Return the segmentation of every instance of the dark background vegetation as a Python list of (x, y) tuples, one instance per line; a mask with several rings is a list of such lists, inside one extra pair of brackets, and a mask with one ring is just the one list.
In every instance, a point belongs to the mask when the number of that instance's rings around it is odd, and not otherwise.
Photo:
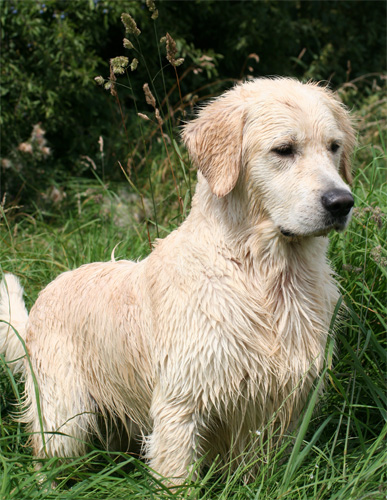
[[(253, 76), (282, 75), (326, 81), (335, 89), (346, 87), (344, 98), (349, 106), (360, 100), (371, 100), (376, 91), (380, 92), (380, 74), (385, 69), (386, 47), (385, 19), (386, 3), (382, 1), (214, 1), (158, 1), (159, 17), (156, 22), (151, 21), (144, 1), (67, 0), (27, 1), (7, 0), (1, 4), (1, 173), (0, 182), (1, 200), (6, 193), (6, 204), (24, 204), (27, 208), (39, 200), (50, 186), (62, 183), (69, 176), (91, 176), (90, 162), (84, 159), (85, 154), (95, 162), (98, 173), (107, 180), (123, 177), (116, 160), (122, 163), (130, 176), (141, 177), (144, 172), (142, 159), (146, 148), (152, 143), (152, 134), (145, 145), (135, 111), (151, 112), (145, 101), (141, 86), (148, 81), (156, 96), (168, 94), (168, 102), (161, 109), (174, 109), (171, 125), (178, 125), (191, 111), (196, 102), (219, 93), (239, 79)], [(118, 88), (125, 126), (116, 100), (106, 91), (95, 84), (94, 77), (98, 75), (109, 76), (109, 58), (121, 55), (134, 56), (121, 45), (125, 30), (120, 18), (122, 12), (131, 12), (142, 32), (139, 38), (141, 54), (134, 54), (141, 61), (135, 72), (130, 72), (130, 89)], [(46, 132), (47, 145), (52, 153), (46, 157), (20, 151), (19, 144), (29, 140), (33, 126), (39, 123)], [(177, 68), (183, 101), (179, 97), (174, 68), (165, 60), (165, 49), (157, 42), (168, 31), (176, 41), (179, 55), (185, 58), (184, 64)], [(101, 135), (104, 139), (104, 162), (96, 161), (100, 154), (98, 140)], [(160, 71), (159, 47), (164, 71)]]

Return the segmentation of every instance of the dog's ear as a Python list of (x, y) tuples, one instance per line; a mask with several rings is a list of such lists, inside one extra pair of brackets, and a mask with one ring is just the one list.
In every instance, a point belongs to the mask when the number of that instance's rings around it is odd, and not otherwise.
[(240, 172), (242, 160), (242, 134), (244, 122), (243, 102), (234, 90), (223, 95), (215, 100), (200, 111), (197, 118), (186, 124), (182, 132), (182, 136), (194, 165), (202, 172), (212, 191), (218, 198), (226, 195), (234, 188)]
[(345, 106), (334, 96), (332, 99), (331, 106), (333, 113), (339, 125), (339, 127), (344, 134), (345, 138), (342, 155), (341, 157), (340, 172), (344, 179), (350, 184), (352, 183), (351, 163), (351, 159), (356, 140), (355, 133), (349, 113)]

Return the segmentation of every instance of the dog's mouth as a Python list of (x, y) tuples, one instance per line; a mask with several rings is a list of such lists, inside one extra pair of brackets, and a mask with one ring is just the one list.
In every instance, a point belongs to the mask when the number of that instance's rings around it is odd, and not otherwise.
[(279, 227), (280, 232), (285, 238), (290, 239), (306, 237), (313, 237), (326, 236), (332, 231), (340, 232), (344, 231), (347, 224), (335, 221), (335, 223), (331, 223), (326, 225), (325, 227), (316, 229), (317, 230), (302, 232), (294, 232), (282, 227)]
[(277, 226), (282, 236), (289, 240), (309, 237), (314, 236), (327, 236), (332, 230), (340, 233), (345, 230), (351, 218), (351, 214), (344, 215), (336, 217), (326, 213), (317, 223), (309, 226), (299, 221), (300, 228), (297, 227), (295, 231), (294, 230), (284, 226)]
[(296, 237), (297, 235), (294, 233), (290, 231), (283, 229), (285, 228), (280, 228), (280, 231), (282, 235), (288, 238)]

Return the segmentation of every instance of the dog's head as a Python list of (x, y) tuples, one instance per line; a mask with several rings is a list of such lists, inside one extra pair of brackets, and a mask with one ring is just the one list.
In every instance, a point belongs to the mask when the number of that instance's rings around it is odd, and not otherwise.
[(258, 206), (284, 236), (302, 236), (326, 234), (332, 229), (343, 230), (349, 222), (354, 201), (350, 189), (343, 180), (351, 181), (350, 159), (355, 140), (354, 133), (348, 113), (332, 92), (315, 84), (304, 84), (291, 79), (258, 79), (238, 86), (222, 95), (203, 108), (196, 118), (184, 127), (183, 138), (193, 162), (203, 174), (213, 194), (220, 198), (229, 195), (238, 184), (244, 189), (252, 206)]

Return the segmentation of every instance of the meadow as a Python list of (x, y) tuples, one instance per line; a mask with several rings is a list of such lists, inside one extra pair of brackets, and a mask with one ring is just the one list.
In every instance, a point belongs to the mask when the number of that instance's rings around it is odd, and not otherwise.
[[(25, 428), (12, 417), (20, 408), (23, 397), (23, 381), (13, 376), (4, 358), (0, 357), (0, 499), (136, 499), (180, 498), (260, 500), (351, 500), (387, 498), (387, 403), (386, 382), (387, 340), (387, 159), (383, 89), (371, 83), (359, 99), (359, 86), (364, 79), (339, 88), (343, 100), (351, 105), (359, 136), (353, 159), (354, 177), (352, 188), (355, 199), (353, 218), (345, 233), (330, 235), (329, 255), (343, 296), (332, 321), (330, 339), (327, 346), (325, 368), (305, 408), (299, 429), (284, 439), (278, 447), (270, 448), (257, 437), (257, 460), (260, 465), (259, 472), (252, 483), (244, 484), (245, 468), (222, 476), (218, 473), (217, 464), (201, 472), (200, 478), (172, 490), (163, 484), (162, 478), (154, 477), (144, 461), (124, 453), (106, 453), (96, 441), (87, 455), (61, 462), (56, 458), (41, 459), (41, 469), (37, 474)], [(141, 259), (150, 253), (153, 240), (168, 234), (182, 222), (189, 211), (196, 175), (179, 140), (174, 113), (168, 106), (169, 91), (165, 91), (163, 112), (159, 99), (155, 102), (144, 92), (152, 111), (139, 117), (136, 126), (142, 132), (134, 158), (142, 157), (140, 168), (131, 166), (129, 160), (115, 162), (114, 167), (119, 175), (106, 175), (108, 161), (102, 138), (96, 154), (83, 157), (82, 175), (71, 172), (25, 203), (8, 203), (5, 196), (0, 201), (0, 273), (11, 272), (19, 276), (24, 287), (27, 307), (31, 307), (41, 289), (62, 272), (89, 262), (116, 259)], [(131, 90), (133, 76), (128, 62), (116, 59), (109, 78), (100, 77), (121, 112), (120, 87)], [(45, 160), (42, 143), (23, 185), (27, 191), (40, 162)], [(44, 130), (35, 129), (35, 136), (23, 143), (37, 147), (37, 136), (43, 142)], [(175, 52), (170, 63), (175, 71), (180, 61)], [(127, 136), (124, 124), (118, 124), (121, 139)], [(179, 101), (194, 105), (194, 99), (180, 96)], [(326, 388), (322, 398), (316, 397), (323, 382)], [(123, 84), (116, 80), (121, 71), (127, 78)], [(21, 154), (20, 143), (15, 149), (15, 157)]]
[[(243, 469), (225, 479), (217, 476), (216, 465), (192, 486), (183, 486), (176, 492), (169, 491), (162, 483), (152, 480), (146, 465), (134, 457), (123, 454), (107, 454), (96, 447), (87, 455), (62, 464), (55, 459), (43, 460), (40, 482), (34, 471), (34, 464), (23, 427), (11, 418), (22, 400), (23, 383), (12, 376), (5, 362), (1, 360), (0, 391), (0, 458), (2, 463), (0, 499), (16, 498), (178, 498), (335, 499), (386, 498), (387, 455), (385, 446), (387, 409), (385, 392), (387, 293), (386, 156), (383, 141), (379, 138), (378, 147), (364, 146), (354, 154), (366, 159), (358, 166), (353, 184), (356, 206), (351, 224), (345, 234), (331, 234), (330, 258), (336, 271), (346, 309), (344, 314), (332, 322), (332, 341), (327, 347), (326, 368), (322, 376), (326, 379), (326, 390), (322, 400), (317, 402), (316, 393), (311, 394), (300, 429), (267, 455), (256, 457), (261, 463), (260, 473), (253, 483), (246, 485), (242, 481)], [(74, 178), (63, 187), (67, 195), (57, 208), (51, 204), (50, 211), (38, 207), (34, 213), (26, 214), (20, 209), (2, 210), (0, 234), (0, 253), (1, 271), (14, 272), (20, 277), (25, 287), (27, 305), (31, 306), (41, 288), (62, 272), (88, 262), (109, 260), (114, 249), (115, 258), (140, 259), (150, 252), (149, 239), (168, 234), (184, 216), (180, 214), (172, 181), (162, 183), (163, 172), (156, 170), (153, 174), (153, 191), (136, 193), (130, 184), (112, 183), (108, 185), (98, 178), (86, 180)], [(187, 174), (175, 164), (177, 180), (188, 201), (190, 185), (186, 178)], [(158, 226), (152, 216), (153, 206), (157, 214)], [(50, 486), (53, 479), (58, 484), (54, 490)], [(164, 163), (160, 157), (154, 166)], [(190, 172), (193, 186), (195, 172)]]

